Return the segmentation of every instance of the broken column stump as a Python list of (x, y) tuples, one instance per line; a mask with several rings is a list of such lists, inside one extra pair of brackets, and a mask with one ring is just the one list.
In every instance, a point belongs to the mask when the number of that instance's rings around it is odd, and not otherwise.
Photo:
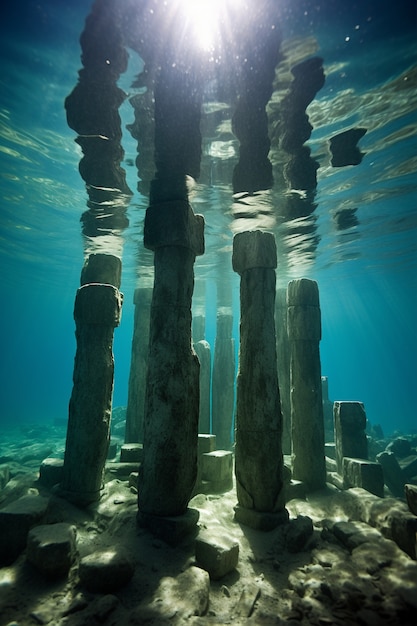
[[(60, 494), (81, 507), (99, 499), (109, 444), (114, 372), (113, 342), (114, 328), (120, 324), (122, 304), (122, 295), (119, 290), (121, 270), (121, 260), (111, 255), (91, 255), (82, 271), (81, 280), (82, 284), (76, 295), (74, 310), (77, 346), (75, 358), (72, 393), (69, 405), (69, 416)], [(101, 279), (101, 283), (96, 282), (96, 278)]]
[(336, 449), (337, 472), (341, 475), (343, 474), (343, 457), (362, 459), (368, 460), (368, 447), (365, 429), (366, 429), (366, 415), (364, 406), (362, 402), (352, 401), (334, 401), (334, 429)]
[(174, 201), (151, 205), (147, 210), (145, 221), (144, 242), (146, 247), (154, 251), (155, 276), (151, 312), (146, 401), (145, 406), (143, 459), (140, 470), (138, 485), (139, 524), (152, 527), (156, 516), (163, 517), (181, 516), (186, 513), (197, 475), (197, 458), (199, 403), (199, 364), (191, 342), (191, 305), (194, 281), (193, 267), (196, 255), (204, 252), (204, 221), (202, 216), (195, 215), (187, 201)]
[(153, 290), (151, 287), (144, 287), (135, 289), (134, 298), (135, 309), (134, 318), (134, 325), (131, 354), (131, 361), (129, 379), (127, 408), (126, 412), (125, 443), (138, 443), (143, 441), (143, 426), (146, 384), (147, 361), (149, 341), (150, 310)]
[(315, 281), (303, 278), (290, 281), (287, 288), (288, 320), (288, 332), (290, 347), (291, 414), (292, 430), (292, 458), (294, 479), (304, 482), (309, 490), (322, 489), (326, 484), (326, 469), (324, 447), (324, 424), (323, 415), (321, 369), (319, 343), (321, 339), (321, 319), (318, 286)]
[(235, 510), (235, 520), (260, 529), (270, 529), (289, 518), (285, 506), (283, 484), (282, 423), (278, 385), (274, 313), (276, 281), (275, 269), (277, 261), (275, 240), (272, 234), (257, 230), (244, 232), (235, 235), (233, 243), (233, 269), (241, 275), (240, 292), (241, 308), (239, 366), (237, 381), (235, 468), (238, 505)]
[(231, 309), (222, 306), (217, 315), (217, 327), (213, 362), (212, 385), (212, 432), (216, 435), (217, 449), (230, 450), (232, 442), (232, 429), (235, 395), (235, 344), (232, 335), (233, 318)]

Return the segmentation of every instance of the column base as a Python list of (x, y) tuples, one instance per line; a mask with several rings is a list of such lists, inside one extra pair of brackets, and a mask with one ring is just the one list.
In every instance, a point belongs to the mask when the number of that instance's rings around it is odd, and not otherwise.
[(260, 512), (253, 509), (248, 509), (239, 505), (234, 506), (235, 516), (235, 521), (250, 527), (256, 530), (269, 531), (274, 529), (280, 525), (288, 522), (289, 518), (289, 514), (286, 508), (278, 512)]
[(151, 531), (153, 535), (161, 539), (170, 545), (175, 546), (182, 542), (188, 536), (193, 534), (197, 529), (197, 523), (199, 519), (199, 511), (189, 507), (183, 515), (165, 517), (146, 513), (139, 510), (137, 516), (138, 525)]

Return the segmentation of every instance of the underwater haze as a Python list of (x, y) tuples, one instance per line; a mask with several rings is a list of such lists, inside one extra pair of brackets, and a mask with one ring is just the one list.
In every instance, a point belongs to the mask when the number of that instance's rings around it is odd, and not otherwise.
[[(307, 277), (318, 281), (322, 316), (321, 373), (329, 378), (329, 399), (362, 401), (371, 424), (380, 424), (386, 433), (417, 431), (417, 19), (415, 0), (382, 1), (306, 0), (278, 0), (285, 57), (281, 67), (283, 84), (290, 65), (316, 55), (323, 59), (325, 83), (306, 110), (313, 130), (306, 144), (319, 167), (311, 213), (283, 219), (281, 209), (289, 195), (277, 187), (266, 197), (249, 198), (244, 219), (237, 209), (228, 175), (236, 161), (238, 141), (210, 131), (210, 114), (223, 110), (207, 88), (204, 112), (202, 176), (193, 191), (192, 208), (205, 216), (206, 253), (196, 260), (195, 312), (206, 309), (206, 336), (214, 351), (217, 291), (229, 291), (235, 320), (234, 331), (238, 344), (239, 278), (231, 269), (232, 236), (246, 226), (274, 231), (278, 251), (277, 286), (285, 286), (292, 278)], [(64, 101), (76, 84), (81, 63), (79, 38), (93, 3), (88, 0), (15, 0), (3, 7), (0, 23), (0, 190), (0, 249), (1, 285), (0, 424), (46, 423), (67, 418), (75, 351), (73, 304), (88, 243), (82, 236), (80, 219), (87, 206), (87, 193), (77, 167), (82, 153), (66, 120)], [(115, 331), (115, 371), (114, 406), (126, 406), (133, 325), (133, 295), (135, 288), (152, 281), (152, 255), (143, 249), (143, 222), (148, 198), (137, 190), (136, 143), (126, 127), (133, 122), (133, 110), (128, 97), (121, 107), (126, 177), (133, 194), (127, 212), (129, 225), (107, 251), (122, 255), (124, 304), (121, 325)], [(357, 164), (333, 165), (329, 139), (350, 129), (367, 129), (357, 142), (361, 154)], [(134, 95), (133, 78), (142, 70), (141, 59), (131, 50), (129, 67), (118, 83), (129, 95)], [(277, 91), (266, 109), (271, 119), (284, 97)], [(223, 124), (229, 124), (228, 112), (225, 108)]]

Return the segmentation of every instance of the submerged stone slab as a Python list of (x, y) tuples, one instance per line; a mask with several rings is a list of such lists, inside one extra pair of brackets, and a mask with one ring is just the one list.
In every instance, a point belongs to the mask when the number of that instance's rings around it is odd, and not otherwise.
[(25, 548), (28, 534), (31, 528), (42, 523), (46, 516), (49, 504), (49, 498), (37, 495), (26, 495), (0, 510), (0, 565), (7, 565), (13, 562)]
[(361, 487), (374, 494), (380, 497), (384, 497), (384, 478), (382, 468), (380, 464), (375, 462), (366, 461), (359, 459), (344, 457), (343, 460), (343, 480), (346, 488), (357, 487)]
[(76, 527), (70, 524), (64, 523), (58, 523), (54, 524), (41, 525), (31, 529), (28, 535), (26, 556), (28, 561), (45, 576), (52, 579), (59, 578), (66, 576), (76, 557)]
[(236, 568), (239, 556), (239, 543), (233, 538), (223, 533), (220, 533), (200, 532), (196, 540), (195, 549), (196, 560), (198, 565), (208, 572), (212, 580), (218, 580)]
[(40, 467), (39, 476), (39, 481), (47, 487), (51, 487), (56, 484), (60, 483), (62, 479), (63, 466), (64, 462), (63, 459), (50, 457), (43, 460)]

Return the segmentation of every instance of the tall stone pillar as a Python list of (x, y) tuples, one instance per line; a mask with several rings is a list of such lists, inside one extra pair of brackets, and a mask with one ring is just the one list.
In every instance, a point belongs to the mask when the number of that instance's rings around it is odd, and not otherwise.
[(111, 255), (99, 254), (90, 256), (81, 274), (81, 286), (76, 295), (74, 312), (77, 346), (75, 358), (72, 393), (69, 405), (69, 417), (61, 489), (60, 494), (81, 507), (99, 499), (102, 485), (103, 471), (107, 455), (109, 443), (114, 371), (114, 361), (112, 349), (114, 329), (120, 322), (122, 302), (122, 295), (119, 291), (121, 267), (121, 260)]
[(199, 421), (198, 432), (204, 434), (210, 434), (210, 403), (211, 381), (211, 352), (209, 343), (203, 339), (192, 344), (197, 355), (200, 365), (199, 388)]
[(143, 442), (143, 426), (145, 402), (146, 382), (149, 340), (150, 310), (153, 290), (149, 287), (144, 287), (135, 289), (134, 298), (135, 309), (134, 320), (134, 326), (132, 342), (130, 374), (129, 376), (128, 399), (126, 417), (125, 443), (134, 443)]
[(286, 288), (276, 290), (275, 322), (276, 326), (277, 365), (279, 388), (283, 424), (282, 439), (282, 444), (283, 454), (291, 455), (291, 414), (290, 391), (290, 354), (287, 327), (287, 313)]
[(199, 364), (191, 342), (191, 304), (194, 280), (193, 268), (196, 255), (204, 252), (204, 221), (201, 215), (195, 215), (187, 201), (177, 201), (151, 204), (146, 213), (144, 236), (145, 246), (154, 251), (155, 274), (151, 313), (146, 402), (145, 408), (143, 457), (138, 484), (139, 522), (150, 527), (155, 516), (165, 517), (182, 515), (186, 512), (197, 475), (198, 420), (199, 416)]
[(273, 234), (260, 231), (248, 231), (235, 235), (233, 243), (233, 269), (241, 275), (240, 293), (241, 305), (239, 367), (237, 382), (235, 468), (238, 505), (236, 509), (236, 519), (240, 522), (262, 529), (269, 529), (288, 519), (283, 492), (283, 460), (281, 444), (282, 424), (278, 383), (274, 313), (276, 281), (275, 268), (277, 263), (275, 240)]
[(290, 345), (291, 415), (292, 429), (293, 478), (305, 483), (310, 490), (322, 489), (326, 483), (326, 473), (324, 443), (324, 430), (319, 343), (321, 339), (321, 317), (318, 286), (315, 281), (303, 278), (290, 281), (287, 290), (288, 318), (288, 333)]
[(232, 337), (233, 316), (228, 308), (222, 308), (217, 314), (217, 327), (213, 363), (212, 386), (212, 430), (216, 437), (216, 449), (230, 450), (232, 442), (232, 428), (235, 394), (235, 343)]

